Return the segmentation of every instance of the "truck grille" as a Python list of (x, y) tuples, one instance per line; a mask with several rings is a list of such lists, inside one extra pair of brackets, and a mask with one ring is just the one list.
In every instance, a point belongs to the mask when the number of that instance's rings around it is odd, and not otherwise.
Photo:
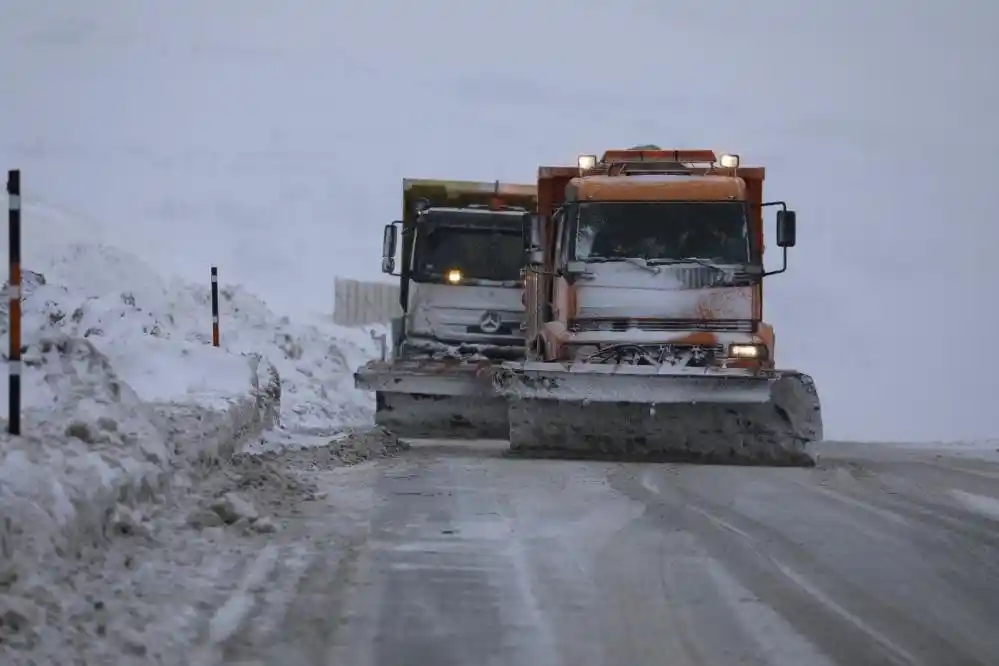
[(487, 332), (477, 325), (467, 326), (465, 331), (470, 334), (475, 334), (495, 336), (508, 336), (519, 335), (521, 329), (520, 322), (506, 322), (501, 324), (497, 331)]
[(743, 287), (752, 285), (758, 279), (745, 270), (737, 270), (727, 275), (714, 269), (702, 266), (668, 266), (666, 271), (678, 279), (685, 289), (699, 289), (717, 287)]
[(751, 320), (731, 319), (716, 319), (712, 320), (690, 319), (637, 319), (610, 318), (606, 319), (577, 319), (570, 322), (568, 327), (569, 331), (575, 333), (600, 331), (615, 332), (621, 332), (632, 330), (655, 332), (675, 332), (688, 331), (711, 332), (731, 332), (750, 333), (754, 332), (756, 322)]
[(724, 345), (711, 345), (707, 346), (686, 344), (645, 345), (619, 344), (602, 346), (596, 351), (588, 352), (576, 358), (585, 362), (605, 364), (655, 365), (666, 364), (689, 367), (708, 367), (725, 358), (726, 352)]

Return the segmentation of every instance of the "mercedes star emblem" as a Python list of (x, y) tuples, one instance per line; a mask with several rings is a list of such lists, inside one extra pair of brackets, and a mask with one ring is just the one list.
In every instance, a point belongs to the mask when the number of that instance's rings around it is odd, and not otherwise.
[(480, 327), (483, 332), (488, 333), (495, 333), (500, 329), (501, 323), (501, 319), (498, 313), (491, 311), (486, 311), (483, 315), (480, 321)]

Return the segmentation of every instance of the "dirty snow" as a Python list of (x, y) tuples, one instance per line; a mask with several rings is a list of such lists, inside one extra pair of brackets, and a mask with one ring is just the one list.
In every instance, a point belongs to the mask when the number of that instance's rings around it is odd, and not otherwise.
[(818, 449), (846, 451), (873, 451), (872, 455), (890, 456), (902, 452), (909, 452), (914, 455), (929, 453), (948, 457), (999, 462), (999, 439), (981, 439), (979, 440), (911, 442), (890, 442), (826, 441), (817, 444)]
[(967, 507), (977, 512), (986, 517), (999, 521), (999, 499), (993, 497), (976, 494), (958, 490), (951, 490), (952, 495)]
[[(33, 644), (60, 665), (74, 652), (88, 663), (202, 663), (268, 636), (284, 590), (310, 572), (318, 551), (335, 561), (340, 537), (330, 518), (366, 501), (344, 474), (342, 496), (326, 501), (284, 470), (303, 475), (366, 453), (332, 444), (329, 428), (366, 422), (371, 400), (350, 390), (349, 372), (373, 347), (365, 331), (344, 331), (303, 312), (328, 308), (334, 275), (378, 279), (379, 225), (397, 217), (399, 179), (420, 175), (522, 181), (541, 163), (570, 163), (576, 154), (644, 141), (737, 150), (768, 167), (769, 199), (787, 199), (802, 215), (800, 246), (791, 253), (789, 273), (771, 281), (767, 315), (777, 326), (782, 363), (816, 376), (833, 436), (905, 439), (995, 436), (996, 374), (970, 372), (959, 350), (925, 355), (925, 340), (996, 328), (990, 280), (982, 280), (995, 255), (988, 169), (958, 169), (926, 155), (982, 155), (998, 143), (987, 113), (997, 105), (988, 62), (996, 61), (985, 7), (937, 8), (896, 2), (837, 4), (789, 14), (785, 3), (682, 8), (655, 2), (592, 7), (556, 0), (539, 13), (535, 2), (463, 7), (448, 14), (447, 40), (400, 59), (398, 49), (369, 49), (372, 33), (389, 43), (442, 29), (438, 11), (392, 3), (365, 9), (313, 2), (252, 8), (187, 0), (156, 4), (103, 0), (91, 4), (8, 0), (0, 29), (0, 61), (20, 63), (2, 70), (0, 166), (25, 170), (24, 266), (42, 276), (27, 297), (26, 439), (0, 438), (0, 550), (25, 556), (0, 561), (0, 649)], [(248, 444), (254, 452), (293, 449), (298, 457), (274, 459), (268, 479), (199, 467), (227, 451), (191, 451), (234, 424), (211, 415), (224, 405), (245, 419), (253, 407), (239, 401), (247, 380), (268, 381), (270, 363), (281, 376), (281, 430)], [(570, 15), (578, 35), (593, 27), (630, 37), (635, 49), (628, 64), (579, 67), (577, 51), (556, 52), (539, 35), (557, 34)], [(222, 269), (222, 350), (209, 349), (208, 267)], [(281, 512), (310, 503), (312, 548), (282, 538)], [(955, 238), (975, 238), (939, 269), (938, 221), (948, 220)], [(646, 84), (661, 77), (663, 56), (702, 49), (696, 66), (669, 69), (664, 93)], [(761, 48), (758, 36), (778, 19), (785, 23), (779, 48)], [(934, 313), (911, 336), (885, 332), (906, 329), (929, 302)], [(251, 565), (277, 539), (276, 568)], [(559, 76), (545, 80), (536, 67), (542, 52)], [(164, 478), (165, 461), (191, 467)], [(192, 639), (199, 639), (204, 653), (185, 653)], [(663, 26), (683, 27), (663, 42)], [(267, 570), (269, 592), (254, 586)], [(619, 99), (630, 96), (624, 123)], [(508, 49), (512, 33), (525, 48)], [(735, 61), (754, 64), (750, 77)], [(464, 30), (462, 22), (495, 30)], [(930, 31), (938, 48), (924, 48)]]
[(261, 455), (237, 455), (229, 465), (191, 476), (163, 502), (140, 504), (123, 515), (99, 555), (70, 562), (58, 560), (12, 588), (0, 591), (0, 661), (6, 665), (85, 663), (133, 666), (155, 663), (172, 666), (215, 665), (238, 649), (262, 649), (280, 629), (287, 608), (317, 564), (333, 566), (343, 554), (343, 545), (362, 531), (371, 509), (371, 465), (344, 466), (394, 454), (405, 447), (382, 431), (369, 431), (317, 446), (291, 447)]
[[(240, 539), (277, 532), (280, 522), (253, 505), (259, 489), (238, 487), (206, 497), (206, 485), (238, 450), (247, 445), (270, 451), (285, 447), (299, 429), (333, 432), (370, 422), (371, 398), (352, 389), (351, 369), (376, 351), (368, 331), (346, 331), (318, 318), (299, 322), (278, 316), (243, 287), (220, 285), (222, 347), (211, 347), (210, 286), (164, 279), (133, 253), (109, 245), (59, 242), (60, 235), (28, 207), (34, 240), (24, 251), (22, 437), (0, 436), (0, 627), (0, 660), (4, 663), (72, 663), (69, 654), (89, 655), (84, 663), (146, 663), (152, 652), (161, 660), (184, 653), (178, 640), (197, 641), (204, 620), (204, 595), (231, 582), (224, 567), (240, 567)], [(209, 635), (219, 642), (241, 626), (240, 599), (254, 592), (266, 570), (258, 567), (239, 575), (240, 591), (214, 612)], [(337, 437), (316, 435), (307, 444), (316, 450), (337, 448), (340, 464), (360, 462), (370, 456), (350, 444), (360, 436), (346, 432)], [(186, 530), (234, 527), (242, 536), (234, 541), (217, 535), (192, 546), (188, 535), (176, 533), (178, 519)], [(155, 609), (139, 597), (149, 576), (174, 585)], [(0, 304), (0, 347), (8, 349), (7, 301)], [(0, 414), (6, 418), (8, 382), (0, 382)], [(136, 546), (144, 543), (149, 560), (120, 553)], [(296, 486), (284, 482), (277, 487), (293, 501)], [(184, 502), (198, 503), (197, 509), (177, 514)], [(157, 554), (157, 547), (176, 542), (178, 547)], [(148, 636), (151, 621), (162, 634)], [(183, 588), (188, 597), (172, 597)]]
[[(240, 354), (261, 353), (278, 369), (282, 384), (282, 425), (289, 428), (359, 425), (369, 422), (373, 405), (371, 397), (353, 390), (352, 369), (378, 352), (369, 332), (339, 327), (317, 317), (299, 322), (275, 315), (264, 302), (241, 287), (227, 284), (222, 275), (220, 287), (220, 322), (222, 353), (211, 348), (211, 307), (207, 266), (204, 285), (164, 279), (136, 255), (113, 246), (81, 243), (62, 244), (37, 240), (58, 237), (58, 222), (28, 206), (24, 216), (31, 221), (35, 240), (24, 249), (24, 268), (43, 276), (46, 284), (31, 284), (25, 288), (24, 339), (29, 341), (54, 330), (85, 337), (110, 359), (117, 371), (145, 400), (168, 400), (182, 396), (209, 401), (221, 391), (241, 390), (245, 382), (245, 364)], [(5, 383), (0, 397), (6, 410)], [(31, 389), (25, 389), (25, 400), (33, 399)]]

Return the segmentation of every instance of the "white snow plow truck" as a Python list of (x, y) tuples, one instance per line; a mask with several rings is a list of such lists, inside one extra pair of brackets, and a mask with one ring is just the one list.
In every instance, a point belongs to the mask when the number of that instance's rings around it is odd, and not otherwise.
[[(787, 269), (787, 248), (795, 246), (796, 218), (783, 202), (763, 201), (764, 168), (742, 166), (737, 155), (717, 155), (711, 150), (668, 150), (646, 146), (579, 157), (576, 167), (540, 167), (538, 178), (539, 213), (531, 229), (525, 279), (526, 359), (502, 364), (493, 374), (496, 391), (509, 399), (511, 452), (520, 454), (769, 465), (812, 465), (806, 443), (822, 438), (820, 403), (812, 378), (797, 371), (776, 369), (774, 328), (763, 321), (763, 281)], [(764, 268), (764, 211), (776, 209), (776, 243), (783, 251), (783, 268), (768, 273)]]
[[(507, 401), (494, 393), (488, 369), (500, 362), (523, 359), (523, 269), (528, 236), (537, 205), (536, 186), (505, 183), (404, 179), (403, 218), (384, 227), (382, 271), (400, 277), (401, 317), (392, 321), (391, 359), (370, 362), (355, 373), (355, 387), (376, 393), (376, 422), (405, 437), (444, 438), (507, 438), (509, 430)], [(394, 262), (401, 226), (401, 252), (398, 273)]]

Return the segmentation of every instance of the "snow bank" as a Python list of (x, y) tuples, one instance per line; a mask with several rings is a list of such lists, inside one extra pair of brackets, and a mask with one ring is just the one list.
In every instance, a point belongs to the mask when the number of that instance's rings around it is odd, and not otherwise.
[[(232, 663), (272, 663), (249, 659), (247, 652), (261, 653), (276, 640), (289, 636), (284, 621), (294, 622), (292, 604), (298, 593), (350, 556), (348, 544), (363, 537), (369, 526), (377, 474), (372, 465), (352, 465), (360, 460), (394, 455), (407, 447), (392, 434), (376, 428), (333, 438), (306, 436), (286, 439), (280, 451), (262, 455), (236, 455), (228, 465), (196, 479), (193, 485), (167, 502), (141, 505), (140, 509), (120, 513), (115, 528), (130, 535), (115, 539), (97, 557), (84, 559), (62, 570), (41, 574), (58, 576), (54, 584), (20, 584), (13, 594), (0, 592), (0, 662), (5, 666), (48, 664), (184, 665)], [(253, 574), (265, 562), (270, 573), (263, 582)]]
[(218, 524), (234, 524), (243, 517), (245, 526), (252, 527), (267, 514), (289, 515), (294, 513), (294, 506), (306, 498), (315, 499), (320, 490), (313, 483), (315, 475), (336, 468), (356, 465), (372, 460), (394, 456), (409, 449), (410, 445), (385, 428), (375, 426), (344, 432), (334, 437), (317, 435), (298, 435), (279, 441), (273, 441), (263, 450), (242, 452), (233, 456), (231, 464), (205, 482), (206, 486), (217, 486), (188, 518), (189, 524), (200, 529)]
[[(7, 624), (29, 623), (47, 610), (36, 603), (38, 589), (48, 587), (91, 549), (102, 548), (113, 535), (143, 533), (143, 501), (164, 500), (171, 491), (188, 487), (191, 475), (226, 458), (276, 424), (333, 428), (370, 418), (369, 398), (352, 389), (351, 369), (376, 347), (364, 331), (344, 332), (322, 322), (299, 324), (274, 316), (260, 300), (237, 288), (221, 288), (222, 348), (211, 347), (210, 286), (165, 281), (133, 255), (101, 244), (50, 245), (28, 258), (24, 287), (22, 437), (0, 437), (0, 639)], [(7, 316), (6, 303), (0, 304), (0, 347), (7, 349)], [(0, 382), (0, 414), (6, 419), (7, 382)]]
[(244, 384), (242, 354), (260, 354), (276, 367), (282, 379), (281, 424), (289, 428), (334, 428), (371, 423), (374, 407), (372, 397), (353, 389), (352, 370), (379, 352), (368, 330), (342, 328), (324, 320), (297, 322), (275, 315), (264, 302), (240, 287), (226, 285), (223, 268), (220, 289), (220, 328), (222, 355), (211, 347), (211, 308), (208, 266), (204, 285), (165, 280), (134, 255), (114, 247), (91, 244), (43, 245), (32, 252), (26, 267), (45, 275), (46, 284), (35, 286), (27, 296), (25, 318), (26, 336), (56, 330), (88, 339), (111, 360), (116, 369), (146, 401), (167, 401), (181, 397), (211, 404), (218, 390), (237, 388)]
[(275, 410), (269, 403), (279, 397), (268, 383), (272, 375), (254, 376), (270, 368), (251, 357), (243, 359), (245, 383), (242, 392), (224, 396), (228, 404), (208, 408), (194, 403), (148, 403), (116, 373), (111, 361), (86, 339), (55, 334), (27, 344), (24, 360), (36, 401), (22, 413), (22, 437), (0, 436), (0, 610), (0, 635), (42, 622), (44, 614), (53, 610), (38, 602), (42, 598), (59, 608), (58, 583), (92, 551), (104, 548), (113, 536), (143, 533), (143, 502), (161, 499), (179, 479), (178, 470), (231, 454), (239, 440), (268, 426)]
[(195, 403), (148, 403), (117, 373), (110, 359), (87, 339), (54, 333), (29, 341), (23, 359), (32, 399), (22, 413), (22, 437), (0, 436), (0, 611), (0, 626), (9, 620), (9, 612), (25, 622), (42, 609), (26, 610), (23, 605), (41, 581), (70, 566), (90, 550), (103, 547), (114, 534), (130, 534), (140, 529), (139, 503), (159, 498), (176, 479), (176, 470), (231, 455), (240, 440), (270, 425), (279, 393), (272, 390), (270, 368), (251, 356), (243, 358), (242, 390), (216, 394), (217, 405), (209, 408)]

